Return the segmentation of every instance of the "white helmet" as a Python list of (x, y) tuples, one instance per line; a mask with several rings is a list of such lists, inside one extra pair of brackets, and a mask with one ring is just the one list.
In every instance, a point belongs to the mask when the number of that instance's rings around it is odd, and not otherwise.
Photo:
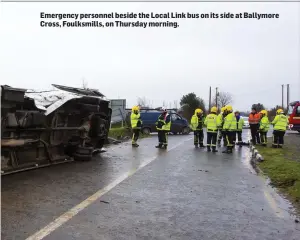
[(162, 111), (165, 112), (167, 112), (167, 109), (164, 107), (162, 107)]

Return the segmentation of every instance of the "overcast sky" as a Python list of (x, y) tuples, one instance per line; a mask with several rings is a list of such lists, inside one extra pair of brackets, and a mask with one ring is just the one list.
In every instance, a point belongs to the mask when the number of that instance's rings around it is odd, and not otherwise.
[[(0, 83), (18, 87), (42, 89), (49, 89), (52, 83), (81, 87), (83, 77), (90, 88), (97, 88), (109, 98), (127, 98), (128, 108), (137, 103), (137, 97), (145, 97), (153, 103), (153, 107), (162, 105), (163, 101), (170, 102), (179, 101), (183, 94), (194, 92), (208, 103), (209, 86), (217, 87), (222, 91), (231, 92), (234, 98), (233, 108), (246, 111), (254, 103), (260, 102), (269, 108), (281, 103), (281, 84), (290, 84), (291, 101), (300, 99), (300, 3), (1, 3), (1, 20)], [(40, 11), (51, 13), (83, 13), (130, 12), (182, 12), (215, 13), (229, 12), (236, 13), (243, 12), (280, 13), (280, 19), (190, 19), (178, 20), (180, 27), (176, 29), (170, 28), (40, 28)]]

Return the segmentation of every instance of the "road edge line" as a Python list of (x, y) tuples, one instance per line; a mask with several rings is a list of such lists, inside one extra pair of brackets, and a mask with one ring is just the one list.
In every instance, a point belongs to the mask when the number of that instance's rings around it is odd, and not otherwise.
[[(130, 177), (143, 168), (152, 162), (160, 156), (156, 156), (151, 158), (143, 163), (133, 172), (129, 171), (124, 174), (120, 176), (115, 180), (103, 188), (99, 190), (69, 210), (64, 213), (44, 227), (30, 236), (25, 239), (28, 240), (40, 240), (44, 238), (70, 220), (80, 212), (86, 208), (115, 187), (125, 180)], [(168, 152), (174, 149), (188, 141), (194, 138), (189, 138), (185, 140), (166, 150)]]

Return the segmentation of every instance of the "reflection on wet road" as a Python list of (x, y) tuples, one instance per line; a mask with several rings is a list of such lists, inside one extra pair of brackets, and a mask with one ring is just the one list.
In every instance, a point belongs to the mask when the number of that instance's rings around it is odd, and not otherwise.
[[(124, 144), (109, 147), (107, 152), (89, 162), (76, 162), (2, 177), (2, 239), (24, 239), (34, 235), (30, 239), (170, 239), (300, 239), (300, 233), (296, 225), (286, 212), (279, 208), (273, 192), (268, 188), (263, 180), (251, 172), (247, 147), (237, 148), (233, 155), (225, 155), (221, 153), (208, 153), (203, 149), (194, 149), (192, 135), (184, 136), (169, 136), (169, 151), (154, 149), (157, 141), (156, 136), (140, 141), (140, 148), (132, 149), (129, 142)], [(245, 130), (244, 138), (248, 134)]]

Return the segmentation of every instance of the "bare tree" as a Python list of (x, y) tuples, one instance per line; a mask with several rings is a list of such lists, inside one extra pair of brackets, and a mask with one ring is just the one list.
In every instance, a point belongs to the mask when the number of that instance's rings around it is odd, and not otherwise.
[(174, 100), (174, 108), (177, 109), (178, 107), (177, 100)]
[[(217, 97), (218, 101), (217, 100), (218, 107), (222, 107), (226, 105), (231, 104), (233, 102), (233, 98), (231, 93), (225, 92), (219, 92)], [(214, 96), (214, 102), (211, 104), (215, 105), (216, 101), (216, 96)]]
[(145, 108), (150, 108), (150, 101), (148, 100), (144, 97), (140, 97), (137, 99), (137, 103), (140, 107)]

